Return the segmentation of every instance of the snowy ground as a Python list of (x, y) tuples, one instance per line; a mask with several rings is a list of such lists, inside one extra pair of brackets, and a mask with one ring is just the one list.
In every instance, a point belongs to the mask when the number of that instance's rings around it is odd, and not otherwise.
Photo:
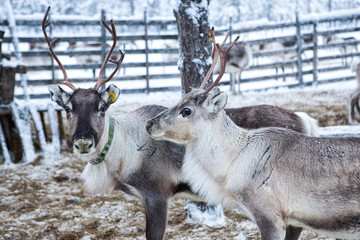
[[(0, 164), (0, 240), (9, 239), (145, 239), (145, 222), (144, 213), (141, 203), (136, 199), (120, 192), (109, 194), (91, 196), (83, 191), (79, 176), (85, 164), (67, 150), (61, 154), (39, 157), (38, 161), (31, 164), (19, 164), (9, 167)], [(263, 92), (251, 92), (238, 96), (229, 96), (228, 107), (236, 107), (261, 104), (271, 104), (287, 108), (296, 111), (302, 111), (319, 120), (320, 126), (342, 125), (347, 124), (347, 107), (348, 97), (355, 87), (355, 81), (324, 87), (286, 90), (282, 89)], [(170, 202), (166, 239), (259, 239), (259, 232), (255, 225), (243, 217), (237, 209), (225, 209), (226, 222), (224, 226), (212, 227), (202, 224), (191, 224), (187, 222), (186, 201), (181, 199), (175, 199)], [(170, 106), (176, 103), (180, 97), (180, 92), (168, 92), (146, 95), (123, 95), (110, 109), (111, 114), (119, 114), (127, 112), (146, 104), (158, 104)], [(327, 239), (310, 232), (304, 232), (300, 239)]]

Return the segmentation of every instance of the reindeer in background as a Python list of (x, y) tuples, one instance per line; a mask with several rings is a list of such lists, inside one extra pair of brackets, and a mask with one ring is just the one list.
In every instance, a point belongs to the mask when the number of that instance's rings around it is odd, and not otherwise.
[[(358, 52), (358, 49), (356, 41), (354, 44), (353, 42), (357, 40), (355, 37), (345, 37), (334, 34), (327, 34), (329, 35), (324, 35), (322, 36), (323, 42), (324, 44), (339, 43), (343, 42), (348, 44), (340, 46), (338, 48), (341, 54), (345, 54), (353, 52)], [(348, 64), (347, 56), (342, 59), (343, 60), (343, 64), (347, 66)], [(353, 57), (351, 57), (351, 62), (353, 59)]]
[[(94, 79), (96, 76), (96, 65), (101, 62), (101, 55), (85, 54), (79, 55), (71, 53), (70, 52), (70, 56), (75, 58), (75, 61), (80, 64), (89, 64), (93, 65), (92, 70), (93, 75)], [(99, 50), (101, 46), (101, 42), (93, 41), (80, 41), (82, 42), (74, 41), (69, 41), (69, 44), (68, 49), (72, 51), (76, 51), (95, 50)], [(119, 58), (120, 54), (116, 52), (111, 55), (110, 60), (115, 60)], [(108, 44), (106, 44), (106, 49), (112, 47)], [(119, 48), (118, 43), (116, 47), (117, 48)], [(124, 72), (125, 74), (125, 69)]]
[[(226, 65), (225, 72), (230, 73), (232, 75), (230, 84), (230, 88), (233, 94), (240, 94), (240, 88), (241, 76), (243, 71), (250, 63), (252, 59), (252, 51), (249, 45), (243, 42), (239, 42), (234, 45), (232, 49), (226, 56)], [(215, 65), (214, 73), (220, 73), (221, 69), (220, 62)], [(229, 47), (231, 44), (224, 44), (223, 43), (224, 47)], [(211, 32), (210, 30), (210, 34), (214, 34)], [(209, 39), (212, 39), (211, 35)], [(229, 37), (227, 35), (226, 39)]]
[[(267, 51), (284, 50), (287, 48), (295, 46), (297, 40), (293, 39), (288, 39), (290, 40), (279, 40), (258, 44), (253, 44), (251, 49), (255, 52), (262, 51)], [(292, 60), (296, 59), (297, 55), (296, 52), (290, 52), (288, 53), (283, 53), (269, 56), (265, 57), (272, 63), (283, 62)], [(280, 67), (283, 74), (285, 73), (285, 67), (290, 65), (283, 65), (283, 63)], [(280, 74), (279, 73), (279, 67), (277, 66), (275, 67), (276, 75)], [(291, 65), (291, 70), (293, 70), (293, 65)], [(283, 81), (286, 81), (285, 77), (283, 77)]]
[[(50, 57), (48, 55), (44, 56), (39, 55), (35, 53), (31, 54), (33, 55), (27, 55), (29, 56), (23, 54), (21, 60), (26, 66), (34, 65), (38, 66), (39, 65), (49, 65), (49, 61)], [(46, 42), (30, 42), (29, 45), (29, 52), (42, 50), (46, 50), (48, 49), (47, 44)]]
[[(253, 44), (251, 49), (255, 52), (262, 51), (270, 51), (285, 50), (289, 48), (297, 46), (296, 45), (296, 38), (289, 38), (287, 39), (280, 39), (268, 42), (257, 44)], [(291, 61), (297, 59), (297, 55), (296, 51), (291, 51), (289, 52), (285, 52), (274, 55), (272, 55), (267, 57), (265, 57), (269, 59), (270, 63), (278, 63), (278, 62), (282, 63), (280, 67), (283, 75), (284, 74), (285, 74), (285, 67), (290, 67), (293, 72), (294, 68), (294, 64), (283, 64), (283, 62)], [(304, 35), (302, 39), (303, 43), (306, 44), (312, 42), (312, 36), (310, 36)], [(280, 74), (279, 73), (279, 66), (275, 66), (276, 75)], [(284, 75), (283, 80), (284, 81), (286, 81), (285, 77)], [(303, 56), (306, 57), (305, 53), (303, 53)]]
[(359, 60), (358, 58), (354, 60), (351, 66), (351, 70), (356, 73), (357, 84), (357, 88), (356, 89), (350, 96), (349, 107), (348, 116), (348, 120), (350, 124), (354, 124), (356, 123), (355, 119), (356, 117), (354, 116), (360, 114), (360, 107), (359, 103), (360, 93), (360, 58)]

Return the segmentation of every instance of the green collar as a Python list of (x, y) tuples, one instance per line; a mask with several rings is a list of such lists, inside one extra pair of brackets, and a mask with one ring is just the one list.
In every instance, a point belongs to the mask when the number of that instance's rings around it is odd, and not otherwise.
[(109, 128), (108, 137), (108, 141), (104, 147), (101, 153), (96, 159), (92, 159), (90, 162), (91, 164), (96, 165), (100, 163), (104, 160), (105, 157), (108, 152), (112, 142), (114, 134), (114, 121), (111, 117), (109, 120)]

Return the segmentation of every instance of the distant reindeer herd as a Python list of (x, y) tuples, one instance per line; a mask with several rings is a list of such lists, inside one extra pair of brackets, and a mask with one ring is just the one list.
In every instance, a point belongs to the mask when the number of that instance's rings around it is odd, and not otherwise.
[[(63, 72), (64, 78), (62, 83), (72, 89), (70, 94), (57, 85), (49, 85), (51, 99), (65, 110), (74, 153), (81, 155), (87, 163), (81, 175), (86, 189), (91, 193), (103, 193), (119, 189), (138, 198), (144, 204), (146, 220), (146, 239), (164, 239), (167, 222), (167, 208), (169, 200), (174, 196), (239, 207), (259, 227), (262, 240), (298, 239), (303, 228), (332, 237), (360, 239), (360, 138), (319, 138), (317, 131), (317, 121), (304, 113), (295, 113), (279, 107), (264, 105), (230, 109), (226, 109), (227, 95), (215, 87), (225, 72), (225, 68), (232, 60), (226, 57), (231, 48), (241, 48), (242, 55), (248, 54), (242, 45), (236, 45), (237, 39), (228, 46), (216, 43), (213, 32), (209, 35), (213, 45), (213, 61), (209, 71), (200, 86), (184, 96), (176, 106), (169, 108), (157, 105), (144, 106), (121, 116), (108, 116), (107, 109), (120, 97), (120, 89), (111, 83), (105, 90), (100, 93), (99, 88), (111, 79), (118, 70), (125, 57), (125, 52), (121, 51), (116, 59), (110, 60), (116, 45), (116, 30), (112, 19), (109, 26), (102, 22), (113, 38), (113, 43), (102, 65), (97, 82), (93, 88), (85, 89), (75, 87), (68, 79), (66, 71), (52, 48), (59, 40), (50, 41), (45, 30), (51, 24), (46, 22), (50, 7), (46, 11), (42, 24), (43, 32), (51, 54)], [(205, 90), (203, 89), (216, 66), (219, 57), (220, 66), (218, 78)], [(116, 67), (106, 80), (101, 77), (108, 61), (115, 63)], [(359, 108), (359, 94), (356, 93), (351, 107)]]

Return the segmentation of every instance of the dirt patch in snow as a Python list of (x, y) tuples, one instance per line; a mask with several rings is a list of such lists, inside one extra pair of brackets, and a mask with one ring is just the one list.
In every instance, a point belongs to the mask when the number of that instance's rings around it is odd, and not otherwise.
[[(62, 240), (83, 239), (145, 239), (145, 217), (143, 208), (139, 200), (121, 192), (92, 196), (83, 191), (79, 176), (86, 163), (66, 151), (60, 155), (45, 156), (35, 164), (19, 164), (9, 167), (0, 165), (0, 240), (7, 239), (58, 239)], [(340, 125), (347, 124), (347, 104), (351, 89), (331, 89), (327, 90), (313, 89), (300, 90), (276, 91), (257, 93), (246, 93), (242, 95), (229, 97), (228, 107), (236, 107), (261, 104), (271, 104), (297, 111), (302, 111), (319, 120), (320, 126)], [(235, 209), (225, 209), (226, 222), (225, 226), (213, 227), (201, 224), (191, 224), (187, 222), (186, 201), (182, 199), (173, 199), (169, 205), (168, 227), (166, 235), (166, 239), (259, 239), (260, 235), (256, 226), (246, 219)], [(112, 114), (120, 114), (134, 109), (142, 105), (152, 103), (170, 106), (176, 103), (180, 97), (180, 93), (165, 93), (139, 97), (130, 97), (124, 96), (111, 109)], [(309, 232), (304, 232), (300, 239), (327, 239)]]

